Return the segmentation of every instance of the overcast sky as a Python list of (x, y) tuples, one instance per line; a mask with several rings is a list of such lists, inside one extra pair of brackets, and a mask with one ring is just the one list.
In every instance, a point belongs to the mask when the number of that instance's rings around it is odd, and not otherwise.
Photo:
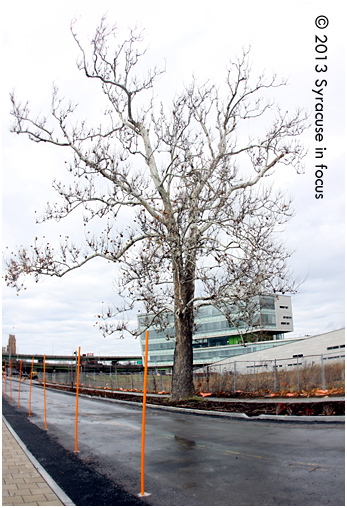
[[(293, 337), (333, 330), (344, 326), (344, 146), (344, 77), (345, 24), (342, 1), (323, 2), (313, 1), (272, 2), (219, 0), (151, 1), (112, 0), (108, 1), (30, 2), (12, 0), (2, 4), (3, 42), (2, 67), (2, 186), (3, 194), (2, 225), (3, 253), (22, 245), (29, 245), (37, 234), (53, 240), (68, 231), (74, 232), (78, 226), (72, 220), (66, 223), (35, 225), (35, 212), (43, 212), (47, 201), (55, 197), (50, 185), (54, 177), (63, 178), (65, 154), (52, 147), (31, 143), (23, 136), (15, 136), (8, 131), (11, 123), (9, 93), (13, 88), (23, 101), (29, 100), (34, 112), (48, 111), (53, 81), (61, 88), (66, 98), (84, 101), (92, 109), (97, 103), (96, 97), (87, 94), (89, 84), (77, 68), (78, 50), (69, 31), (71, 19), (77, 18), (76, 30), (82, 38), (91, 37), (98, 20), (106, 13), (111, 24), (116, 23), (123, 28), (139, 26), (145, 29), (148, 65), (166, 65), (166, 72), (159, 85), (169, 99), (193, 74), (201, 81), (208, 79), (217, 84), (225, 79), (225, 67), (243, 48), (250, 45), (254, 73), (265, 71), (288, 79), (289, 87), (277, 93), (276, 98), (282, 107), (291, 110), (299, 106), (314, 114), (315, 96), (312, 90), (322, 75), (315, 72), (315, 36), (327, 38), (327, 71), (324, 76), (328, 83), (324, 90), (324, 144), (314, 141), (314, 126), (303, 135), (308, 151), (305, 174), (297, 175), (294, 170), (286, 167), (279, 168), (276, 183), (294, 199), (295, 216), (285, 231), (287, 246), (295, 251), (290, 263), (295, 276), (305, 280), (299, 293), (292, 297), (294, 324)], [(113, 300), (112, 278), (114, 273), (112, 265), (97, 260), (61, 279), (45, 279), (38, 284), (27, 281), (27, 290), (18, 295), (3, 283), (2, 346), (7, 344), (9, 334), (16, 334), (18, 352), (37, 354), (71, 354), (79, 345), (84, 353), (105, 354), (141, 354), (138, 342), (133, 339), (118, 340), (114, 337), (104, 338), (94, 324), (103, 302), (107, 303)], [(326, 148), (323, 162), (329, 167), (324, 172), (324, 200), (315, 199), (314, 182), (315, 160), (314, 151), (317, 146)], [(328, 28), (320, 29), (315, 26), (315, 18), (324, 14), (329, 20)]]

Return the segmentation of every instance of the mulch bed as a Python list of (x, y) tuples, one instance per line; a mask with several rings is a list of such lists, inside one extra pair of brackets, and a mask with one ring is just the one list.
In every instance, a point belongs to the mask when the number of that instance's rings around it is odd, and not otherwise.
[(175, 403), (170, 402), (166, 403), (161, 403), (161, 405), (167, 405), (171, 406), (224, 412), (243, 413), (250, 417), (261, 415), (299, 415), (303, 416), (330, 415), (345, 415), (345, 406), (344, 401), (335, 401), (309, 402), (302, 402), (296, 403), (288, 402), (242, 402), (208, 401), (210, 400), (196, 401), (191, 401)]
[[(162, 398), (154, 397), (148, 394), (146, 399), (148, 404), (159, 405), (169, 407), (184, 408), (224, 412), (243, 413), (250, 417), (261, 415), (325, 416), (338, 416), (345, 415), (345, 404), (344, 399), (338, 400), (329, 400), (329, 397), (325, 397), (320, 401), (311, 401), (308, 397), (299, 402), (295, 401), (281, 402), (275, 400), (260, 402), (252, 402), (250, 397), (250, 402), (240, 401), (232, 399), (229, 401), (213, 401), (202, 397), (198, 397), (189, 400), (172, 402), (167, 398)], [(79, 393), (94, 396), (139, 403), (142, 404), (142, 397), (128, 392), (122, 393), (99, 389), (83, 388), (79, 387)], [(46, 384), (46, 388), (53, 388), (65, 391), (76, 391), (69, 386)], [(248, 396), (243, 393), (243, 397)]]

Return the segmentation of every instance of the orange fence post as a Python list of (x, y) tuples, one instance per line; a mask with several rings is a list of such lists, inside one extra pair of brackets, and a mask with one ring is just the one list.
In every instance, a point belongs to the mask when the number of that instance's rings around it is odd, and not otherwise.
[(6, 392), (6, 388), (7, 372), (7, 365), (5, 361), (5, 379), (4, 377), (5, 381), (5, 399), (7, 396)]
[(10, 360), (10, 365), (9, 369), (10, 373), (10, 402), (12, 402), (12, 360)]
[(46, 405), (45, 388), (45, 356), (44, 354), (43, 363), (43, 381), (44, 399), (44, 412), (45, 426), (45, 430), (47, 430), (47, 426), (46, 411)]
[(80, 353), (81, 347), (79, 347), (78, 354), (78, 360), (77, 377), (76, 396), (76, 412), (75, 431), (75, 450), (76, 454), (78, 452), (77, 447), (77, 439), (78, 419), (78, 398), (79, 384), (79, 380), (80, 360)]
[(146, 332), (145, 355), (145, 365), (144, 376), (143, 399), (143, 403), (142, 426), (142, 435), (141, 458), (141, 491), (140, 496), (142, 497), (150, 494), (144, 492), (144, 471), (145, 449), (145, 431), (146, 409), (146, 403), (147, 383), (147, 379), (148, 357), (148, 329)]
[(32, 380), (33, 368), (34, 360), (34, 356), (32, 359), (31, 369), (30, 380), (29, 397), (29, 416), (31, 416), (31, 394)]
[(20, 405), (20, 396), (21, 380), (22, 364), (22, 359), (20, 362), (20, 367), (19, 380), (18, 397), (18, 409)]

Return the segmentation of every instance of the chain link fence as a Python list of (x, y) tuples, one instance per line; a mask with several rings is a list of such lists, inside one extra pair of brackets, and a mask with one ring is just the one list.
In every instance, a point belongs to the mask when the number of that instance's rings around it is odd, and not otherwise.
[(195, 385), (198, 391), (217, 393), (223, 392), (227, 394), (239, 392), (289, 392), (309, 391), (315, 389), (322, 389), (345, 388), (345, 361), (343, 357), (329, 359), (321, 355), (310, 356), (271, 360), (253, 361), (239, 360), (235, 359), (226, 363), (206, 366), (195, 371)]
[[(109, 373), (89, 372), (85, 373), (82, 369), (79, 376), (79, 386), (86, 388), (132, 391), (142, 392), (144, 383), (144, 372), (117, 372)], [(163, 392), (171, 393), (171, 370), (167, 373), (162, 371), (155, 372), (148, 372), (147, 381), (147, 391), (157, 393)], [(60, 372), (46, 373), (45, 376), (46, 383), (59, 384), (59, 385), (76, 386), (76, 370), (68, 372)], [(43, 377), (42, 372), (38, 372), (38, 379), (42, 381)]]
[[(195, 369), (193, 376), (195, 389), (197, 393), (201, 392), (217, 394), (231, 394), (237, 392), (257, 393), (309, 391), (315, 389), (322, 389), (345, 388), (345, 361), (343, 356), (336, 358), (328, 358), (321, 355), (310, 356), (282, 359), (256, 361), (252, 362), (235, 359), (231, 361), (209, 365)], [(81, 387), (93, 389), (100, 389), (134, 391), (142, 392), (144, 372), (111, 372), (107, 373), (85, 372), (81, 369), (79, 378)], [(150, 393), (171, 393), (172, 369), (160, 370), (156, 369), (148, 371), (147, 388)], [(68, 372), (60, 372), (46, 373), (46, 383), (65, 385), (72, 387), (76, 385), (76, 370), (72, 369)], [(38, 372), (39, 380), (43, 378), (42, 372)]]

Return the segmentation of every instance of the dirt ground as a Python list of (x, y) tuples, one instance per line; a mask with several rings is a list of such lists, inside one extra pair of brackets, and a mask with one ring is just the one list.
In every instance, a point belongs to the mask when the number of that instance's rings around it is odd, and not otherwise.
[[(174, 402), (164, 397), (154, 397), (148, 394), (146, 399), (148, 404), (160, 405), (170, 407), (180, 407), (184, 408), (236, 413), (243, 413), (250, 417), (261, 415), (293, 415), (312, 416), (323, 415), (328, 416), (337, 415), (335, 416), (345, 415), (345, 403), (343, 398), (340, 400), (329, 400), (329, 397), (322, 397), (322, 401), (310, 401), (310, 398), (303, 398), (301, 402), (289, 400), (284, 402), (282, 397), (281, 401), (276, 401), (276, 397), (272, 398), (271, 401), (264, 398), (264, 402), (252, 401), (252, 394), (249, 394), (249, 401), (240, 401), (235, 398), (230, 398), (230, 400), (208, 400), (207, 398), (198, 396), (189, 400)], [(121, 393), (95, 389), (83, 388), (79, 388), (79, 393), (88, 395), (128, 401), (142, 403), (142, 397), (128, 392)], [(66, 391), (76, 391), (67, 386), (47, 385), (46, 383), (46, 387), (58, 389)], [(243, 399), (247, 394), (242, 395)]]

